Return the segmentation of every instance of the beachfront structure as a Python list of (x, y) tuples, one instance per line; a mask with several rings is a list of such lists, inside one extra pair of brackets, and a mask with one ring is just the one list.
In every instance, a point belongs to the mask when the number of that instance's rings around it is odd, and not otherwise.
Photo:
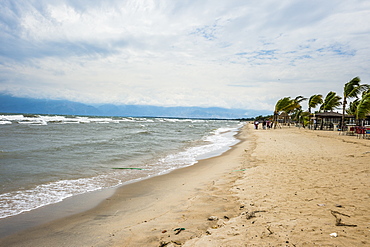
[[(327, 130), (338, 130), (339, 127), (340, 129), (342, 118), (342, 114), (337, 112), (321, 112), (319, 113), (315, 113), (311, 119), (312, 126), (311, 127), (312, 129)], [(352, 115), (345, 115), (345, 123), (348, 124), (355, 124), (355, 117)]]
[[(342, 114), (337, 112), (322, 112), (318, 113), (315, 113), (311, 118), (311, 129), (326, 130), (340, 130), (340, 128), (342, 120)], [(346, 114), (344, 120), (345, 118), (345, 126), (348, 127), (359, 125), (359, 123), (356, 119), (354, 115), (350, 115)], [(361, 126), (365, 126), (370, 125), (370, 115), (367, 115), (366, 119), (365, 120), (361, 120)]]
[(283, 124), (289, 124), (291, 122), (291, 118), (288, 113), (284, 112), (280, 113), (277, 119), (278, 123)]

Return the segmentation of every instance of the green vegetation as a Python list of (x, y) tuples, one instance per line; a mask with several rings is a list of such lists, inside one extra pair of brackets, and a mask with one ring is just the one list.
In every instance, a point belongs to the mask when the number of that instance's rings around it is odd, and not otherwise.
[(370, 89), (368, 92), (364, 94), (362, 98), (359, 102), (356, 109), (357, 109), (356, 114), (356, 118), (359, 119), (365, 119), (366, 115), (370, 113)]
[[(288, 114), (295, 116), (293, 117), (298, 117), (298, 121), (301, 116), (302, 116), (302, 111), (301, 113), (302, 106), (299, 104), (303, 101), (308, 99), (301, 96), (297, 96), (297, 97), (293, 99), (289, 97), (286, 97), (281, 99), (276, 103), (274, 112), (274, 116), (273, 120), (276, 124), (279, 115), (284, 112)], [(276, 125), (275, 123), (275, 127), (276, 129)]]
[(309, 99), (308, 106), (308, 111), (311, 115), (311, 110), (312, 108), (316, 108), (319, 105), (323, 103), (323, 99), (321, 98), (324, 97), (320, 94), (314, 94), (316, 95), (312, 95)]
[(336, 94), (336, 93), (332, 91), (330, 92), (329, 92), (325, 98), (323, 103), (320, 108), (320, 111), (329, 112), (327, 111), (332, 111), (338, 108), (342, 103), (340, 102), (341, 98), (341, 97)]
[[(313, 95), (308, 98), (308, 111), (303, 111), (302, 108), (301, 103), (307, 99), (302, 96), (297, 96), (296, 98), (286, 97), (278, 100), (275, 106), (273, 120), (276, 123), (280, 115), (284, 113), (290, 117), (295, 123), (300, 123), (304, 126), (309, 123), (310, 119), (312, 116), (312, 109), (319, 107), (318, 112), (331, 112), (336, 109), (338, 109), (342, 104), (342, 123), (344, 123), (344, 118), (346, 113), (355, 116), (357, 121), (365, 119), (368, 114), (370, 114), (370, 85), (366, 84), (360, 84), (360, 77), (355, 77), (344, 85), (343, 97), (339, 96), (336, 92), (330, 91), (323, 100), (323, 95), (317, 94)], [(348, 104), (350, 105), (347, 110), (348, 102), (351, 98), (353, 101)]]
[[(346, 111), (347, 99), (355, 98), (358, 102), (358, 95), (364, 92), (369, 91), (370, 87), (369, 85), (365, 84), (361, 85), (360, 82), (361, 81), (359, 77), (356, 77), (352, 79), (352, 80), (345, 84), (343, 94), (343, 101), (342, 106), (343, 104), (342, 119), (342, 123), (344, 123), (344, 119)], [(366, 107), (365, 105), (365, 109), (360, 109), (365, 112), (364, 115), (360, 115), (364, 112), (361, 112), (359, 116), (357, 112), (356, 114), (356, 108), (354, 112), (353, 112), (357, 119), (360, 119), (357, 117), (365, 118), (366, 112)], [(363, 95), (366, 96), (366, 95), (367, 94)]]

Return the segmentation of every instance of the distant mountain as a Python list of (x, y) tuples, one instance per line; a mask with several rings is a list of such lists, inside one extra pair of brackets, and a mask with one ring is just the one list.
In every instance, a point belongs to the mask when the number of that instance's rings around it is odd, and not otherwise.
[(38, 99), (13, 97), (8, 95), (0, 94), (0, 112), (7, 113), (47, 114), (70, 115), (112, 116), (150, 117), (169, 117), (192, 118), (205, 118), (228, 119), (248, 118), (260, 115), (266, 115), (271, 113), (267, 111), (261, 111), (237, 109), (230, 109), (215, 107), (208, 108), (196, 107), (164, 107), (156, 106), (134, 105), (115, 105), (111, 104), (97, 105), (91, 105), (63, 100), (54, 100)]
[(0, 112), (9, 113), (23, 113), (46, 114), (74, 115), (99, 115), (99, 110), (92, 106), (87, 105), (80, 103), (63, 100), (50, 100), (40, 99), (22, 98), (14, 97), (6, 95), (0, 95)]

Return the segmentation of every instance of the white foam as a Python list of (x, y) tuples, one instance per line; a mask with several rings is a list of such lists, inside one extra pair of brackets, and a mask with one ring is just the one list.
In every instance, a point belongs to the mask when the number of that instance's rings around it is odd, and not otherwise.
[(214, 156), (220, 155), (231, 147), (239, 142), (234, 136), (238, 129), (241, 125), (237, 128), (220, 128), (216, 130), (208, 136), (206, 136), (202, 139), (208, 144), (204, 144), (199, 146), (191, 147), (182, 152), (171, 154), (161, 159), (156, 163), (155, 168), (163, 170), (160, 173), (162, 174), (179, 168), (193, 165), (197, 163), (199, 159), (208, 158)]
[[(200, 159), (212, 156), (219, 155), (227, 150), (239, 141), (234, 136), (238, 129), (242, 124), (234, 128), (220, 128), (215, 130), (208, 135), (204, 137), (199, 145), (190, 147), (183, 151), (171, 154), (148, 165), (148, 169), (141, 171), (121, 170), (90, 178), (84, 178), (73, 180), (64, 180), (40, 185), (30, 189), (11, 192), (0, 195), (0, 218), (8, 217), (28, 211), (50, 204), (56, 203), (75, 195), (110, 187), (133, 182), (172, 171), (179, 168), (193, 165)], [(67, 124), (72, 123), (76, 124), (83, 123), (108, 123), (112, 122), (117, 123), (121, 121), (149, 122), (153, 121), (157, 122), (168, 121), (164, 119), (122, 118), (123, 119), (78, 117), (52, 116), (26, 117), (22, 115), (1, 115), (0, 120), (8, 124), (16, 122), (22, 124), (46, 124), (50, 123)], [(199, 121), (207, 123), (210, 120), (192, 120), (182, 119), (183, 122), (195, 122)]]
[(0, 124), (0, 125), (11, 124), (13, 123), (10, 121), (5, 121), (7, 120), (3, 121), (1, 119)]
[(186, 122), (195, 123), (206, 122), (207, 120), (182, 119), (162, 118), (152, 119), (148, 118), (130, 117), (115, 118), (99, 117), (85, 117), (81, 116), (71, 117), (55, 115), (56, 116), (46, 115), (41, 115), (27, 116), (21, 115), (0, 115), (0, 121), (9, 121), (12, 123), (29, 124), (46, 125), (50, 123), (68, 124), (73, 123), (78, 123), (76, 124), (83, 123), (85, 124), (90, 123), (109, 123), (132, 122)]
[(0, 115), (0, 119), (3, 120), (14, 121), (21, 120), (25, 117), (22, 115)]
[(0, 210), (0, 218), (3, 218), (19, 214), (23, 212), (30, 211), (46, 205), (57, 203), (69, 197), (76, 195), (98, 190), (105, 187), (110, 187), (106, 185), (114, 186), (121, 183), (120, 179), (109, 177), (106, 174), (91, 178), (85, 178), (73, 180), (64, 180), (40, 185), (28, 190), (16, 191), (0, 195), (0, 201), (2, 202)]

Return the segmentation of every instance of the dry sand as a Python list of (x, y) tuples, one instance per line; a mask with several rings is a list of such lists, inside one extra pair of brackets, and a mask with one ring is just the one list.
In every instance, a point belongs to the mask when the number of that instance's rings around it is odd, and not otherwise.
[[(222, 156), (202, 161), (191, 167), (178, 170), (172, 173), (122, 187), (111, 197), (92, 210), (52, 222), (0, 240), (0, 246), (206, 246), (370, 246), (370, 140), (358, 139), (352, 136), (341, 136), (336, 132), (316, 131), (294, 128), (287, 128), (272, 130), (253, 130), (251, 125), (246, 125), (240, 135), (241, 142)], [(336, 232), (337, 237), (329, 236)]]

